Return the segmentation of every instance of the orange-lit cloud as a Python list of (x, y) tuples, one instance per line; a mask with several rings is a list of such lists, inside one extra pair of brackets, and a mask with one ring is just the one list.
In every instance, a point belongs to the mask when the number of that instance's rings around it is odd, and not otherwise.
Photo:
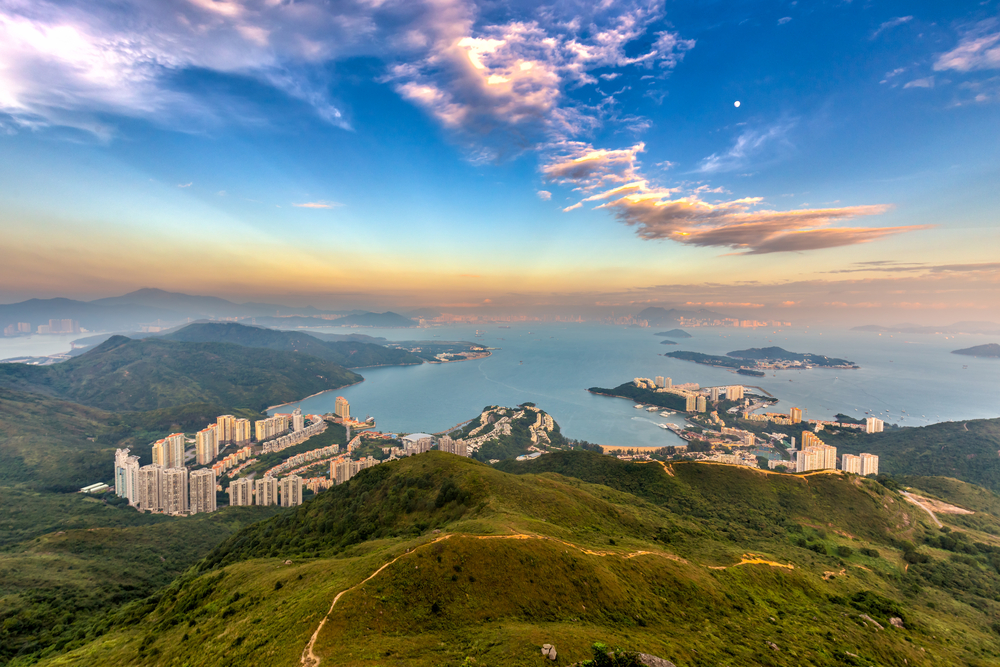
[(316, 209), (329, 209), (341, 206), (342, 204), (336, 202), (320, 201), (315, 202), (295, 203), (292, 204), (293, 207)]

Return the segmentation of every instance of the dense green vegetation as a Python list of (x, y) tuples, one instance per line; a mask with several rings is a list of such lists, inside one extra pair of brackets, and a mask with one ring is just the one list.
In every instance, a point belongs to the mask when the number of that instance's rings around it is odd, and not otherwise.
[(202, 342), (230, 343), (247, 347), (302, 353), (337, 364), (346, 368), (356, 368), (387, 365), (421, 364), (422, 360), (406, 350), (386, 347), (378, 344), (358, 341), (325, 341), (303, 332), (283, 331), (228, 322), (224, 323), (196, 323), (161, 338), (168, 340), (182, 342)]
[(853, 362), (842, 359), (828, 357), (811, 353), (797, 353), (788, 351), (780, 347), (773, 346), (764, 348), (753, 348), (728, 352), (727, 356), (741, 359), (783, 361), (795, 361), (820, 366), (851, 366)]
[(85, 405), (116, 411), (144, 411), (175, 407), (193, 403), (208, 403), (257, 410), (360, 381), (361, 377), (333, 363), (302, 354), (246, 347), (223, 343), (181, 343), (149, 338), (137, 341), (116, 335), (85, 354), (62, 363), (43, 367), (14, 364), (0, 364), (0, 386), (53, 396)]
[[(312, 633), (330, 610), (312, 651), (327, 665), (538, 665), (540, 644), (553, 643), (566, 663), (595, 658), (594, 642), (621, 648), (621, 659), (636, 651), (658, 655), (682, 665), (991, 665), (1000, 657), (1000, 635), (991, 627), (1000, 611), (994, 592), (1000, 577), (992, 560), (998, 534), (951, 525), (941, 531), (896, 492), (872, 480), (837, 474), (793, 476), (699, 463), (637, 464), (585, 452), (553, 453), (529, 462), (503, 462), (506, 472), (460, 457), (434, 452), (374, 467), (295, 509), (248, 527), (229, 538), (196, 567), (135, 609), (106, 618), (101, 636), (44, 664), (297, 665)], [(942, 494), (975, 492), (943, 481), (917, 479)], [(998, 501), (984, 495), (977, 508)]]
[(712, 355), (689, 351), (678, 350), (664, 354), (669, 357), (708, 365), (729, 368), (739, 368), (746, 364), (739, 360), (724, 356)]
[(659, 393), (637, 386), (630, 381), (612, 389), (592, 387), (587, 390), (592, 393), (614, 397), (626, 398), (639, 403), (657, 406), (673, 410), (685, 411), (686, 407), (686, 399), (679, 395), (665, 392)]
[(0, 627), (0, 664), (32, 664), (38, 657), (70, 649), (100, 635), (109, 611), (149, 597), (192, 565), (226, 537), (253, 522), (275, 514), (279, 508), (231, 508), (216, 513), (180, 519), (142, 514), (125, 505), (107, 502), (107, 494), (97, 497), (26, 492), (0, 488)]

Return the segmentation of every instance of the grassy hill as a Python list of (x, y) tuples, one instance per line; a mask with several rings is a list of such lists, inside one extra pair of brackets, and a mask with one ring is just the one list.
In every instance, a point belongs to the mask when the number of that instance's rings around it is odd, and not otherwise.
[[(1000, 540), (985, 509), (959, 518), (984, 517), (976, 528), (961, 527), (951, 515), (940, 515), (949, 531), (938, 530), (924, 512), (873, 480), (837, 474), (790, 476), (722, 465), (626, 463), (585, 451), (549, 454), (525, 463), (505, 462), (503, 470), (447, 454), (434, 452), (371, 468), (298, 508), (250, 526), (230, 537), (195, 567), (144, 603), (109, 617), (69, 651), (42, 661), (46, 665), (111, 664), (154, 665), (538, 665), (542, 642), (557, 645), (560, 665), (588, 658), (594, 641), (659, 655), (681, 665), (993, 665), (1000, 657), (999, 566), (994, 560)], [(938, 482), (939, 494), (968, 493)], [(985, 496), (977, 507), (992, 506)]]
[(247, 347), (302, 353), (349, 368), (355, 368), (388, 365), (421, 364), (422, 359), (405, 350), (389, 348), (377, 344), (358, 341), (324, 341), (306, 333), (276, 330), (227, 322), (223, 323), (196, 323), (161, 338), (167, 340), (181, 342), (203, 342), (230, 343)]
[(360, 381), (361, 377), (331, 362), (298, 353), (245, 347), (224, 343), (182, 343), (149, 338), (137, 341), (116, 335), (84, 354), (60, 364), (42, 367), (19, 364), (0, 364), (0, 387), (49, 395), (93, 407), (118, 411), (147, 411), (198, 403), (208, 403), (258, 411), (272, 405), (296, 400), (321, 391), (337, 388)]

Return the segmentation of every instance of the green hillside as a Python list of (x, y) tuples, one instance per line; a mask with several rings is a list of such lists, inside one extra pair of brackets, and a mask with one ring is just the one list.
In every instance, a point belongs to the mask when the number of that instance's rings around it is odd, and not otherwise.
[[(555, 644), (563, 665), (588, 658), (594, 641), (661, 656), (681, 665), (993, 665), (1000, 657), (999, 539), (985, 508), (972, 515), (939, 515), (948, 530), (939, 530), (924, 512), (876, 481), (835, 473), (793, 477), (722, 465), (627, 463), (589, 452), (552, 453), (526, 463), (504, 462), (505, 471), (448, 454), (433, 452), (374, 467), (292, 510), (235, 533), (193, 569), (139, 607), (113, 615), (86, 635), (87, 643), (42, 661), (46, 665), (119, 664), (142, 665), (538, 665), (541, 643)], [(932, 480), (926, 483), (945, 495), (972, 491)], [(980, 520), (972, 529), (956, 521)], [(976, 507), (991, 506), (984, 496)]]
[(45, 394), (93, 407), (117, 411), (148, 411), (196, 403), (206, 403), (260, 411), (271, 405), (298, 400), (308, 395), (362, 381), (361, 377), (333, 363), (307, 355), (290, 352), (244, 347), (226, 343), (182, 343), (149, 338), (137, 341), (116, 335), (85, 354), (59, 364), (41, 367), (18, 364), (0, 364), (0, 387)]
[(167, 340), (181, 342), (205, 342), (230, 343), (247, 347), (302, 353), (349, 368), (355, 368), (390, 365), (420, 364), (423, 360), (406, 350), (389, 348), (378, 344), (356, 341), (324, 341), (306, 333), (276, 330), (227, 322), (223, 323), (196, 323), (161, 338)]

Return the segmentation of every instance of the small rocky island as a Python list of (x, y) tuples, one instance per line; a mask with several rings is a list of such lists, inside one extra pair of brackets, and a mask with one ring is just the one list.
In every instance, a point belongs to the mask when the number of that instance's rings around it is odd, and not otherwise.
[(753, 348), (729, 352), (726, 356), (711, 355), (688, 351), (668, 352), (665, 356), (707, 365), (734, 369), (777, 370), (812, 368), (817, 367), (851, 369), (860, 368), (853, 361), (810, 353), (799, 353), (791, 352), (779, 347), (769, 347), (767, 348)]

